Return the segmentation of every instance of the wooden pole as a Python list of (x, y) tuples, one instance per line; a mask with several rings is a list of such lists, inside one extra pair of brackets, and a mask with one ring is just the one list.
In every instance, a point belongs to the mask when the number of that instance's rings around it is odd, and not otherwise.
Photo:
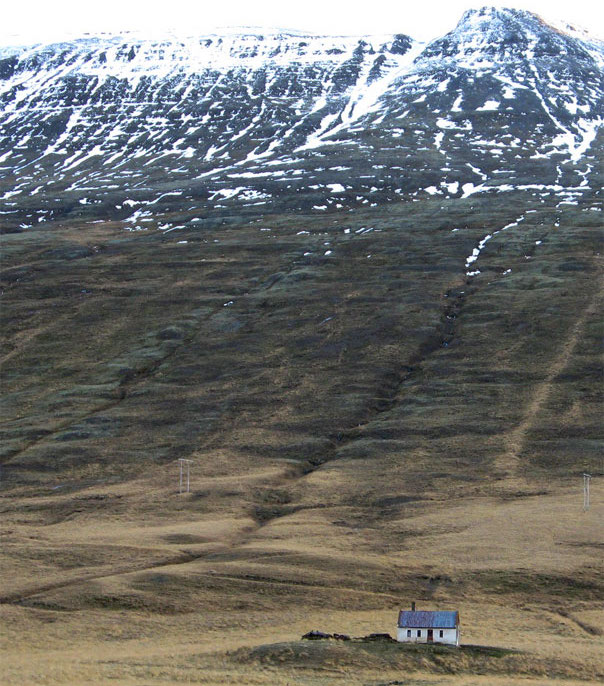
[(192, 461), (184, 458), (179, 458), (179, 494), (183, 494), (184, 478), (184, 468), (186, 464), (186, 492), (189, 493), (190, 491), (190, 465)]
[(583, 490), (584, 494), (583, 509), (585, 511), (589, 510), (590, 504), (590, 483), (591, 475), (583, 472)]

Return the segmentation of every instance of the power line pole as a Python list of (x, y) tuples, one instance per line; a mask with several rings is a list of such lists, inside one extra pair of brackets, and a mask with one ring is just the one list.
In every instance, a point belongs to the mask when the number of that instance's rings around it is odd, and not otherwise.
[(186, 493), (190, 492), (190, 465), (192, 462), (192, 460), (181, 458), (179, 458), (179, 493), (182, 494), (183, 492), (183, 479), (185, 468), (186, 467)]
[(591, 475), (583, 472), (583, 493), (584, 497), (583, 502), (583, 510), (585, 511), (589, 510), (590, 504), (590, 483)]

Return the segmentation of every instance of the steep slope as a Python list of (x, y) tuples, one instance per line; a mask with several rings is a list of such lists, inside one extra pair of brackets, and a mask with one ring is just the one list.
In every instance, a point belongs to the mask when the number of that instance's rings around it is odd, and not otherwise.
[[(296, 210), (333, 204), (359, 205), (376, 198), (384, 200), (425, 192), (466, 195), (496, 187), (542, 185), (546, 191), (588, 192), (590, 166), (584, 158), (601, 125), (603, 106), (602, 52), (594, 45), (554, 30), (527, 12), (488, 9), (468, 12), (452, 33), (426, 47), (402, 35), (368, 40), (316, 38), (283, 34), (230, 36), (156, 42), (115, 38), (89, 39), (73, 44), (23, 49), (2, 59), (2, 127), (3, 199), (15, 208), (2, 216), (7, 225), (29, 225), (60, 213), (90, 214), (91, 209), (121, 220), (132, 216), (130, 203), (155, 203), (148, 224), (166, 204), (195, 203), (195, 209), (210, 209), (224, 200), (268, 210), (291, 204), (287, 191), (296, 192)], [(332, 169), (323, 168), (320, 160), (328, 152)], [(154, 224), (168, 228), (175, 225), (158, 219)]]
[[(321, 122), (349, 106), (352, 91), (372, 82), (383, 70), (397, 69), (412, 42), (400, 35), (371, 43), (361, 40), (274, 35), (219, 36), (161, 43), (143, 40), (128, 42), (118, 39), (83, 40), (74, 44), (34, 48), (3, 58), (1, 70), (4, 81), (2, 92), (4, 143), (0, 158), (19, 178), (18, 184), (8, 175), (4, 200), (23, 194), (61, 193), (67, 199), (118, 197), (123, 202), (125, 193), (110, 193), (127, 185), (131, 192), (183, 186), (192, 187), (205, 199), (214, 196), (200, 180), (225, 168), (232, 170), (291, 151), (321, 126)], [(271, 197), (258, 191), (239, 192), (248, 199)]]

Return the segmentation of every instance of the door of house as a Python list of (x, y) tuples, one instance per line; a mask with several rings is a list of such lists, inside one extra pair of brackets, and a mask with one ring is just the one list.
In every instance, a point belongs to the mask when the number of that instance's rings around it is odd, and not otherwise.
[(433, 642), (433, 629), (428, 629), (427, 632), (427, 642)]

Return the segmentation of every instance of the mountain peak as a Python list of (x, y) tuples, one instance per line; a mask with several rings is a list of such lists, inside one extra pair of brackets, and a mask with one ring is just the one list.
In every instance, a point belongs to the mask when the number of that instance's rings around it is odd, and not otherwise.
[(504, 21), (532, 18), (540, 18), (536, 14), (527, 10), (523, 10), (511, 8), (488, 6), (484, 6), (481, 8), (473, 8), (466, 10), (463, 14), (459, 24), (466, 22), (477, 24), (487, 21), (491, 21), (495, 20)]
[(525, 10), (486, 6), (479, 9), (471, 9), (465, 12), (456, 27), (444, 37), (432, 42), (424, 54), (425, 57), (436, 57), (461, 59), (472, 65), (485, 59), (501, 61), (516, 61), (530, 54), (534, 57), (564, 55), (585, 56), (584, 46), (573, 36), (549, 24), (538, 15)]
[(477, 32), (475, 31), (486, 32), (491, 38), (510, 32), (516, 32), (538, 34), (544, 31), (556, 30), (538, 15), (530, 11), (511, 8), (505, 8), (486, 6), (479, 9), (470, 9), (464, 13), (452, 33)]

